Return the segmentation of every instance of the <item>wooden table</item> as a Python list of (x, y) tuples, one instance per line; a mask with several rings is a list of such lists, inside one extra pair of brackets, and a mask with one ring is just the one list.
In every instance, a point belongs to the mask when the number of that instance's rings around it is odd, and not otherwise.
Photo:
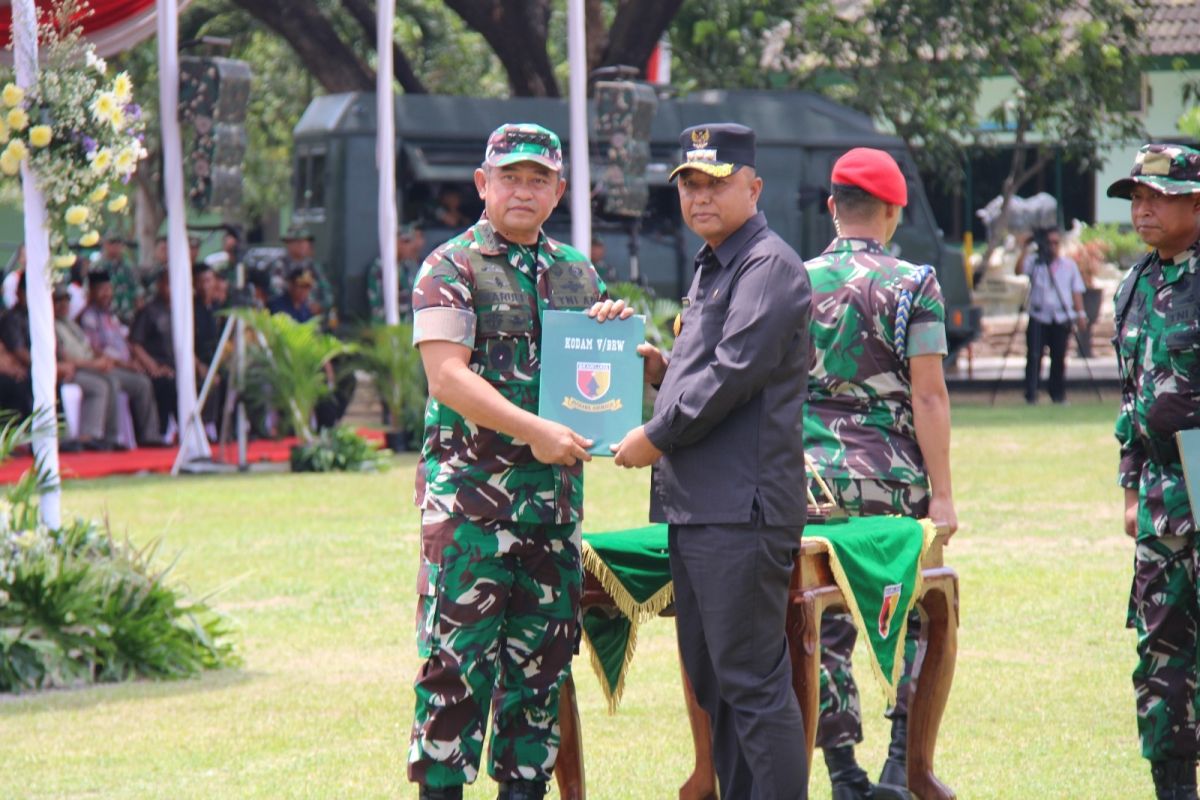
[[(957, 795), (934, 775), (933, 760), (938, 731), (952, 683), (957, 650), (958, 604), (958, 579), (954, 571), (943, 564), (944, 529), (940, 530), (922, 560), (922, 587), (916, 603), (924, 618), (918, 655), (921, 667), (909, 706), (907, 766), (909, 790), (917, 800), (952, 800)], [(793, 576), (786, 625), (792, 661), (794, 687), (803, 714), (807, 762), (811, 765), (816, 733), (819, 704), (820, 620), (826, 610), (845, 607), (844, 597), (834, 581), (826, 549), (815, 541), (803, 541)], [(554, 772), (562, 800), (584, 800), (586, 792), (579, 717), (573, 680), (567, 679), (560, 697), (561, 747)], [(685, 672), (683, 680), (696, 757), (693, 771), (679, 791), (680, 800), (717, 800), (716, 777), (712, 761), (710, 724), (706, 713), (698, 706)], [(612, 599), (593, 576), (586, 574), (582, 603), (585, 609), (592, 606), (613, 607)]]

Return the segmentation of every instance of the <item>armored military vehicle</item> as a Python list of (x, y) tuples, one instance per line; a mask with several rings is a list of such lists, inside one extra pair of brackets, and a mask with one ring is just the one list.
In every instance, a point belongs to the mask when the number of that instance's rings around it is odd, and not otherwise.
[[(935, 222), (913, 160), (901, 138), (879, 132), (868, 116), (813, 93), (722, 90), (702, 92), (660, 101), (652, 125), (646, 174), (650, 188), (646, 211), (639, 221), (637, 243), (640, 277), (662, 296), (681, 297), (692, 277), (692, 259), (701, 242), (682, 224), (675, 189), (666, 178), (680, 156), (678, 133), (687, 126), (712, 121), (735, 121), (754, 127), (758, 136), (758, 170), (766, 182), (760, 204), (772, 227), (806, 259), (819, 253), (833, 237), (833, 225), (825, 204), (832, 163), (846, 150), (860, 145), (892, 151), (909, 181), (910, 200), (892, 245), (904, 259), (935, 266), (947, 301), (947, 333), (953, 350), (970, 341), (979, 330), (980, 314), (973, 304), (960, 256), (947, 247)], [(315, 233), (317, 254), (334, 286), (343, 320), (365, 317), (367, 272), (378, 255), (375, 140), (375, 97), (368, 93), (324, 95), (314, 100), (295, 127), (294, 217)], [(482, 207), (472, 181), (487, 135), (502, 122), (536, 122), (557, 131), (570, 151), (567, 101), (562, 99), (489, 99), (405, 94), (396, 98), (396, 152), (399, 222), (421, 224), (430, 250), (477, 219)], [(606, 245), (606, 261), (617, 279), (628, 279), (632, 223), (626, 218), (605, 215), (599, 197), (594, 203), (593, 232)], [(570, 241), (570, 192), (546, 225), (550, 235)], [(604, 166), (604, 144), (591, 142), (593, 181)]]

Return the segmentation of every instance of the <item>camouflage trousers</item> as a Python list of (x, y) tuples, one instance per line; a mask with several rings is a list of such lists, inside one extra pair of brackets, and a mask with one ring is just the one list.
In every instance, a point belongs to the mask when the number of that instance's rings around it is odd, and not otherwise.
[(1143, 756), (1148, 759), (1194, 758), (1199, 750), (1197, 724), (1200, 708), (1197, 696), (1197, 629), (1198, 621), (1197, 578), (1200, 555), (1196, 534), (1139, 538), (1135, 548), (1134, 569), (1127, 624), (1137, 631), (1138, 663), (1132, 674), (1137, 710), (1137, 721)]
[[(852, 670), (852, 656), (858, 633), (851, 615), (845, 612), (829, 612), (821, 618), (821, 660), (818, 727), (816, 739), (816, 747), (829, 748), (856, 744), (863, 740), (861, 706), (857, 687)], [(903, 515), (921, 518), (928, 512), (928, 493), (925, 488), (892, 481), (869, 481), (844, 478), (825, 478), (837, 504), (852, 516)], [(897, 704), (886, 712), (889, 717), (906, 717), (913, 681), (919, 670), (917, 654), (921, 628), (920, 616), (915, 609), (909, 614), (904, 653), (904, 667), (897, 689)], [(815, 481), (811, 487), (815, 497), (823, 498)]]
[(422, 561), (418, 578), (417, 649), (425, 660), (415, 680), (416, 706), (408, 759), (409, 780), (439, 789), (473, 782), (478, 774), (488, 713), (492, 708), (492, 731), (488, 772), (496, 781), (549, 780), (557, 757), (560, 737), (558, 709), (560, 687), (567, 676), (579, 636), (578, 616), (582, 582), (579, 527), (575, 524), (547, 525), (514, 523), (424, 511), (422, 521)]

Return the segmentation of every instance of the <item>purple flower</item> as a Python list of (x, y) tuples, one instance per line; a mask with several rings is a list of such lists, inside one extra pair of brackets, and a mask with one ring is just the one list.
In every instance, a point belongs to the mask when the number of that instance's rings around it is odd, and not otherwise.
[(98, 144), (94, 139), (85, 135), (82, 139), (83, 147), (88, 154), (96, 151)]
[(141, 109), (139, 105), (135, 103), (131, 103), (125, 106), (125, 113), (132, 119), (139, 119), (141, 116)]

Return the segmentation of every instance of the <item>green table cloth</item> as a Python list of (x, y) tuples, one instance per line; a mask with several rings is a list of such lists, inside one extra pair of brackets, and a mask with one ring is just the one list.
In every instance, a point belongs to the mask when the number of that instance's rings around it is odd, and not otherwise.
[[(804, 539), (819, 543), (829, 551), (832, 570), (862, 637), (868, 642), (872, 668), (889, 702), (893, 702), (903, 665), (903, 650), (908, 614), (920, 592), (920, 561), (937, 530), (931, 522), (903, 517), (862, 517), (835, 524), (807, 526)], [(585, 570), (596, 578), (612, 598), (615, 609), (596, 605), (583, 610), (583, 632), (590, 649), (591, 663), (611, 708), (614, 712), (624, 691), (626, 674), (636, 648), (638, 626), (647, 619), (657, 615), (674, 601), (667, 552), (667, 525), (652, 525), (623, 531), (583, 535), (583, 562)]]

